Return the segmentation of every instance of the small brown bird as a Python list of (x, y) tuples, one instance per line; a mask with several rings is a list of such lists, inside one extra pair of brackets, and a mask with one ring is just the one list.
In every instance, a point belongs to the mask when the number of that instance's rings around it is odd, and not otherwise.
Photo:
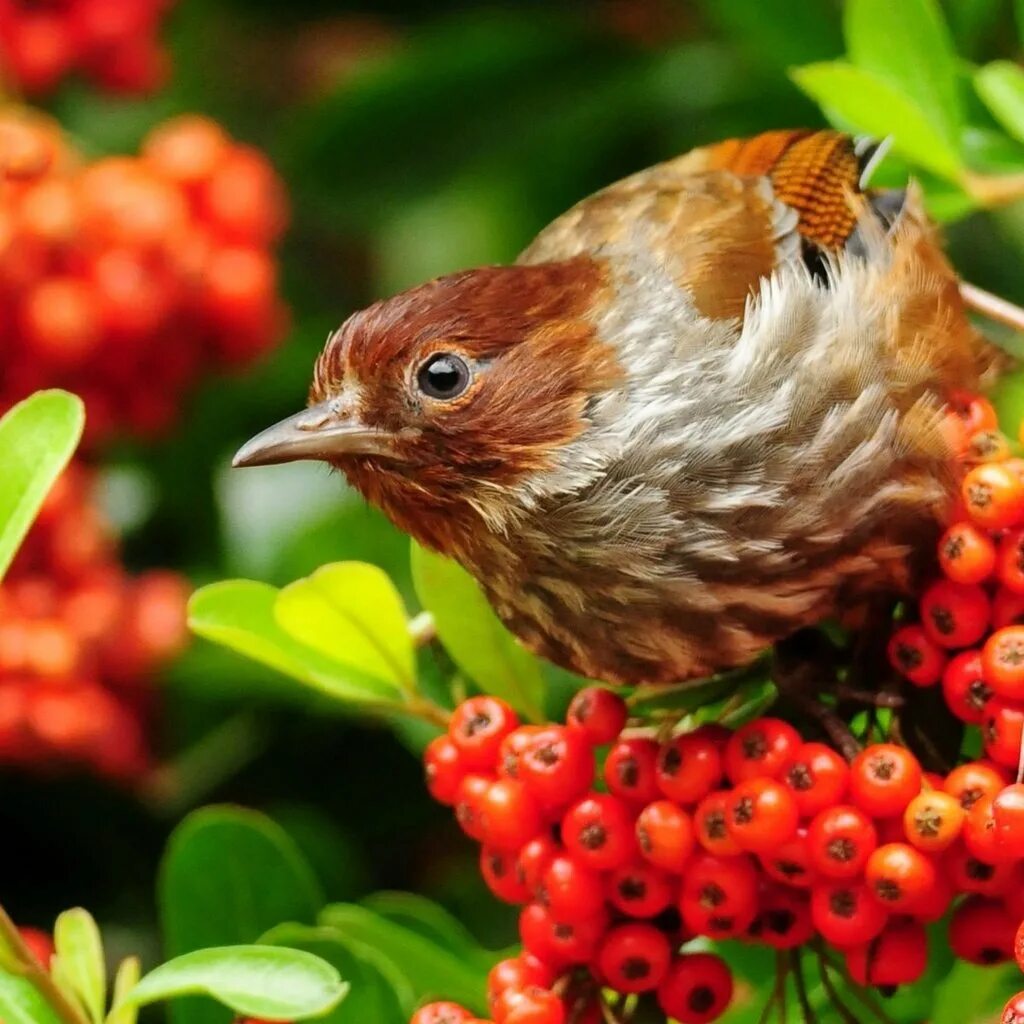
[(420, 542), (458, 560), (479, 580), (502, 620), (533, 651), (591, 678), (627, 683), (678, 681), (745, 664), (773, 642), (858, 604), (875, 591), (905, 587), (913, 554), (932, 545), (956, 479), (944, 418), (950, 391), (976, 388), (992, 362), (992, 351), (968, 322), (957, 277), (943, 255), (915, 189), (877, 192), (862, 185), (876, 149), (832, 131), (780, 131), (705, 147), (632, 176), (584, 200), (544, 230), (513, 266), (480, 268), (443, 277), (356, 313), (332, 336), (316, 365), (309, 408), (256, 436), (235, 457), (240, 466), (319, 458), (339, 468), (362, 494)]

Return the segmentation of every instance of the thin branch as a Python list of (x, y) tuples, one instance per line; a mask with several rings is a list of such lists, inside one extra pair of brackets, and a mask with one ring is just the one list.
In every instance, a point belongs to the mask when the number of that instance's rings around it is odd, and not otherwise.
[(1020, 332), (1024, 332), (1024, 309), (992, 293), (966, 282), (960, 282), (960, 291), (966, 305), (980, 315), (990, 320), (1004, 325)]
[(864, 987), (856, 983), (842, 965), (823, 952), (822, 956), (823, 962), (838, 974), (846, 982), (851, 995), (875, 1017), (883, 1024), (896, 1024), (879, 1004), (875, 1001)]
[(35, 958), (25, 944), (16, 925), (0, 905), (0, 942), (13, 952), (19, 961), (20, 974), (33, 986), (64, 1024), (89, 1024), (85, 1016), (64, 994), (56, 984), (49, 973)]
[(825, 958), (819, 949), (817, 956), (819, 972), (822, 984), (833, 1006), (845, 1024), (861, 1024), (842, 1000), (831, 979), (828, 974)]

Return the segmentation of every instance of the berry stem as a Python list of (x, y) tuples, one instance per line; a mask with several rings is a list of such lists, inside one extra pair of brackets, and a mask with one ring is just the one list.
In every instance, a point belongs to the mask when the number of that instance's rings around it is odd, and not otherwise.
[(36, 960), (24, 942), (16, 926), (1, 904), (0, 907), (0, 944), (12, 953), (18, 959), (14, 970), (32, 984), (63, 1024), (89, 1024), (85, 1017), (57, 986), (50, 975)]
[(801, 1008), (804, 1024), (818, 1024), (818, 1018), (810, 1002), (807, 987), (802, 956), (800, 949), (793, 949), (789, 955), (791, 973), (793, 977), (797, 998)]
[(822, 951), (821, 955), (823, 964), (835, 971), (844, 981), (851, 995), (882, 1024), (896, 1024), (887, 1014), (882, 1007), (875, 1002), (864, 987), (856, 983), (842, 965)]
[(404, 703), (396, 705), (395, 709), (419, 718), (442, 729), (447, 729), (450, 717), (450, 713), (432, 701), (419, 695), (410, 695)]
[(834, 1008), (841, 1018), (844, 1024), (860, 1024), (855, 1016), (842, 1000), (833, 982), (828, 973), (826, 959), (820, 947), (816, 947), (818, 967), (822, 985)]

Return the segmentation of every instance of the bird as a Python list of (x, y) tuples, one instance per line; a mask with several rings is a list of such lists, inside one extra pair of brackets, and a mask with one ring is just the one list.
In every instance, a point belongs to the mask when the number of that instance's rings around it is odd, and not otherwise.
[(528, 650), (585, 677), (626, 685), (684, 683), (748, 665), (771, 646), (825, 620), (851, 614), (879, 593), (905, 593), (950, 511), (958, 479), (948, 411), (957, 394), (982, 388), (998, 368), (998, 355), (969, 319), (965, 295), (914, 183), (899, 189), (872, 189), (869, 180), (883, 152), (876, 143), (830, 130), (778, 130), (704, 146), (632, 175), (583, 200), (543, 229), (513, 265), (480, 267), (443, 276), (356, 312), (331, 336), (315, 364), (307, 408), (253, 437), (235, 456), (236, 467), (314, 458), (341, 470), (352, 486), (420, 544), (456, 560), (475, 577), (501, 620)]

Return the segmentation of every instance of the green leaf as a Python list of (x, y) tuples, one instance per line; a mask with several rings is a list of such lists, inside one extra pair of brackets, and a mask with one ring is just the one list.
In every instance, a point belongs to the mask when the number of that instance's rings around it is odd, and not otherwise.
[(296, 640), (339, 663), (387, 686), (409, 691), (415, 687), (415, 654), (408, 627), (408, 618), (399, 594), (387, 575), (375, 565), (359, 562), (341, 562), (323, 566), (307, 578), (295, 582), (282, 589), (274, 605), (277, 623)]
[(412, 989), (395, 963), (379, 951), (351, 939), (336, 929), (324, 927), (309, 927), (293, 924), (284, 924), (273, 929), (262, 938), (263, 943), (304, 950), (318, 956), (335, 967), (350, 985), (350, 990), (344, 1001), (324, 1019), (324, 1024), (406, 1024), (416, 1002)]
[(66, 392), (54, 390), (38, 393), (13, 407), (0, 421), (0, 580), (5, 573), (47, 494), (72, 455), (80, 438), (84, 422), (84, 410), (80, 399)]
[(507, 701), (518, 710), (536, 720), (543, 719), (544, 686), (542, 673), (536, 659), (519, 644), (498, 619), (477, 582), (457, 564), (414, 543), (411, 552), (414, 584), (423, 606), (432, 613), (440, 640), (458, 667), (482, 689)]
[(976, 90), (994, 117), (1014, 138), (1024, 141), (1024, 71), (1017, 64), (1007, 61), (995, 61), (984, 66), (975, 73), (974, 82)]
[[(459, 952), (450, 950), (412, 930), (387, 919), (363, 907), (347, 904), (334, 904), (325, 908), (321, 915), (321, 924), (338, 930), (349, 940), (355, 940), (379, 950), (396, 963), (404, 974), (419, 1001), (432, 997), (449, 999), (467, 1006), (477, 1012), (484, 1011), (484, 990), (488, 966), (468, 963)], [(501, 954), (492, 954), (487, 965), (495, 963)]]
[(392, 686), (339, 663), (301, 642), (282, 628), (275, 616), (275, 606), (280, 592), (270, 585), (246, 580), (229, 580), (206, 586), (193, 594), (189, 604), (189, 625), (196, 634), (279, 671), (318, 691), (337, 699), (352, 702), (392, 702), (398, 695)]
[(106, 972), (102, 939), (95, 921), (87, 911), (81, 908), (74, 908), (59, 915), (54, 926), (54, 941), (58, 963), (54, 971), (96, 1024), (100, 1024), (105, 1015), (106, 999)]
[(49, 1004), (29, 981), (22, 977), (0, 971), (0, 1019), (6, 1024), (62, 1024), (61, 1020)]
[(483, 970), (488, 970), (493, 965), (495, 956), (492, 952), (482, 949), (464, 925), (441, 906), (426, 898), (413, 893), (393, 891), (373, 893), (362, 901), (362, 906), (387, 920), (413, 931), (439, 946), (462, 956), (467, 962), (477, 965)]
[(138, 1015), (136, 1006), (130, 1005), (122, 1005), (129, 992), (137, 984), (141, 977), (141, 963), (138, 957), (131, 956), (125, 958), (119, 965), (114, 982), (113, 999), (113, 1004), (119, 1008), (111, 1012), (107, 1019), (107, 1024), (136, 1024)]
[[(209, 807), (190, 814), (172, 834), (159, 872), (158, 891), (165, 950), (172, 956), (208, 947), (256, 942), (263, 933), (283, 920), (313, 922), (322, 903), (320, 889), (307, 863), (286, 833), (270, 819), (255, 812), (231, 807)], [(172, 1016), (183, 1024), (218, 1024), (226, 1018), (216, 1006), (183, 1005), (172, 1008)]]
[(348, 989), (335, 968), (314, 955), (303, 951), (271, 946), (230, 946), (198, 950), (173, 959), (150, 972), (125, 996), (125, 1004), (141, 1006), (189, 995), (206, 995), (218, 1001), (237, 1014), (271, 1020), (301, 1020), (326, 1014), (343, 999)]
[(846, 0), (844, 24), (848, 53), (853, 64), (903, 95), (920, 112), (950, 147), (957, 147), (963, 118), (962, 99), (959, 91), (958, 59), (950, 32), (936, 0)]
[(866, 71), (842, 61), (816, 63), (795, 69), (790, 73), (797, 85), (819, 103), (832, 121), (840, 127), (856, 130), (878, 138), (892, 137), (895, 151), (920, 166), (950, 180), (957, 180), (963, 170), (958, 152), (915, 103), (885, 81)]

